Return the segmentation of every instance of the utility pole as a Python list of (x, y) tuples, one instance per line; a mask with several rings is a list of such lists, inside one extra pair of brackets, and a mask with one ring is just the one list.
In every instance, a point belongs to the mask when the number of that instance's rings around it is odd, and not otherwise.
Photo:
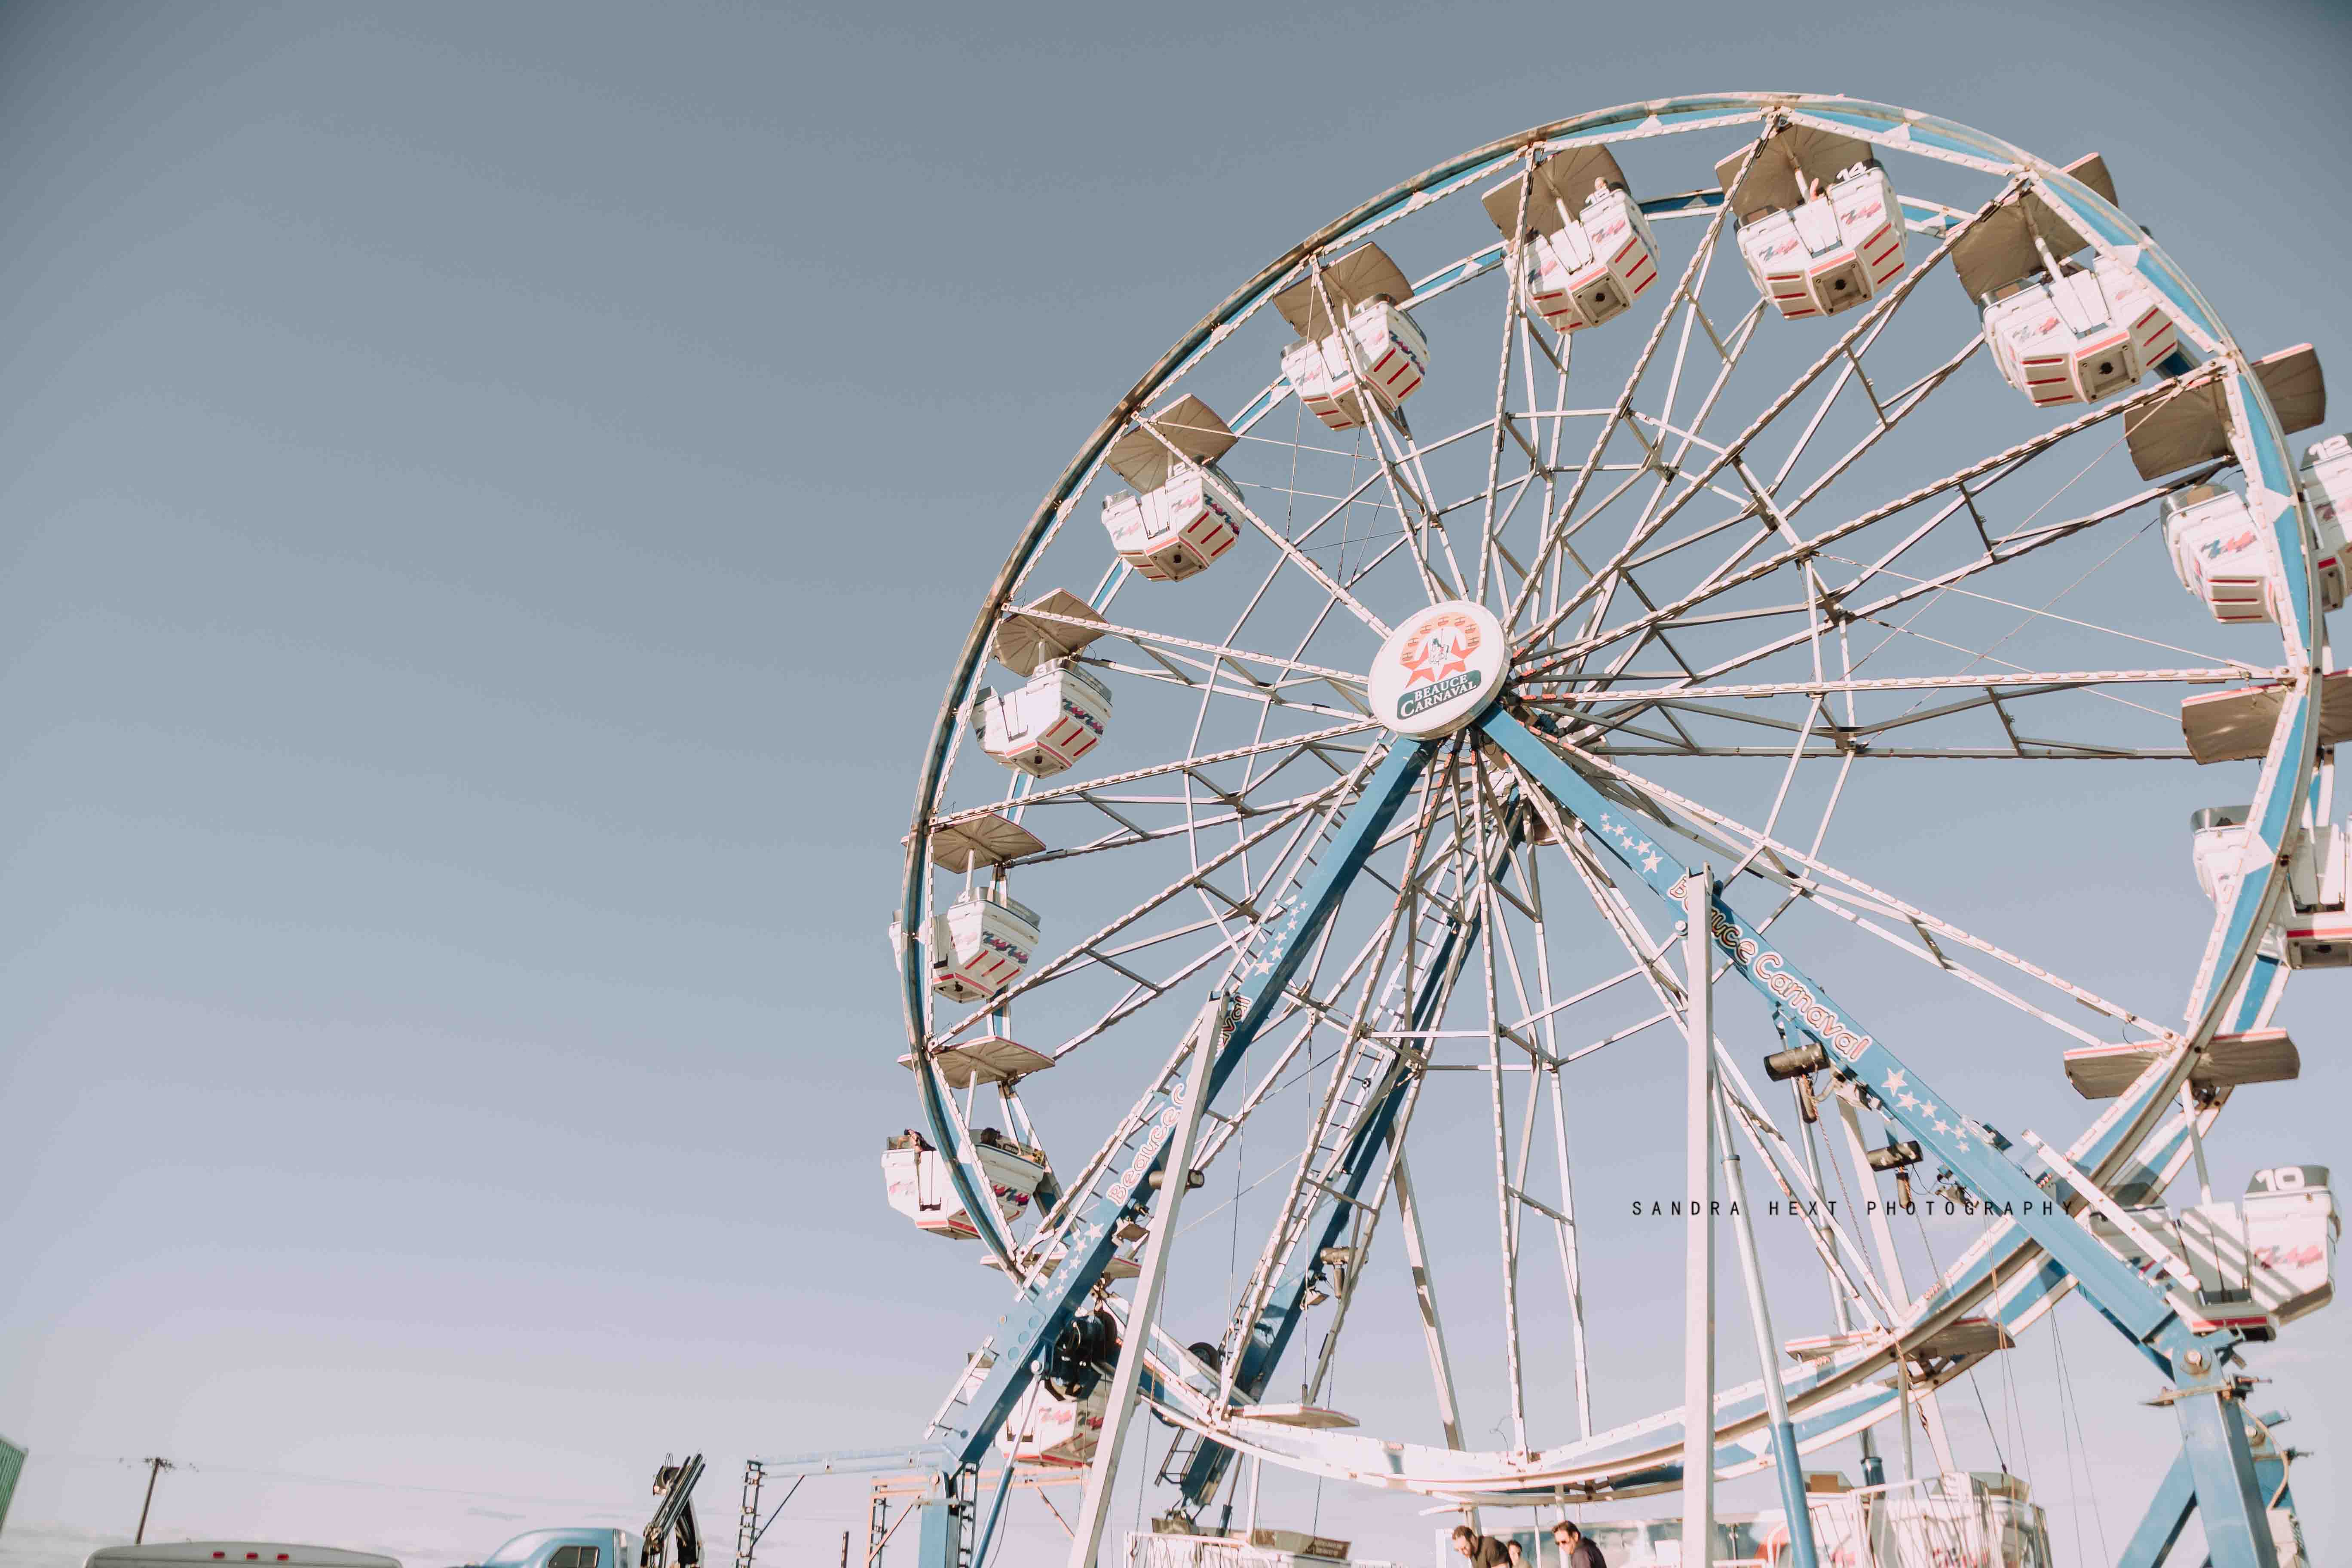
[(171, 1460), (158, 1457), (149, 1457), (140, 1461), (151, 1469), (135, 1538), (134, 1544), (142, 1543), (157, 1479), (161, 1472), (177, 1468)]

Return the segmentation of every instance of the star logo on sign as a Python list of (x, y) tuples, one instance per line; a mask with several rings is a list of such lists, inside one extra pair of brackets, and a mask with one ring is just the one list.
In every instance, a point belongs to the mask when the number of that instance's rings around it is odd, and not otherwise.
[(1922, 1100), (1917, 1107), (1924, 1115), (1931, 1117), (1935, 1115), (1937, 1108), (1933, 1103)]
[(1969, 1151), (1970, 1146), (1967, 1139), (1963, 1136), (1956, 1140), (1955, 1146), (1956, 1152), (1965, 1153)]
[(1906, 1110), (1916, 1110), (1921, 1103), (1916, 1097), (1910, 1095), (1907, 1091), (1898, 1094), (1897, 1099), (1899, 1103)]
[(1948, 1134), (1952, 1131), (1951, 1126), (1939, 1119), (1934, 1121), (1933, 1125), (1938, 1133)]
[[(1888, 1091), (1900, 1092), (1905, 1089), (1907, 1083), (1907, 1077), (1901, 1070), (1890, 1068), (1887, 1073), (1884, 1081), (1884, 1086)], [(1907, 1103), (1910, 1098), (1906, 1096), (1905, 1098)]]
[(1661, 863), (1661, 858), (1654, 852), (1646, 855), (1643, 861), (1643, 867), (1645, 872), (1654, 873), (1658, 868)]

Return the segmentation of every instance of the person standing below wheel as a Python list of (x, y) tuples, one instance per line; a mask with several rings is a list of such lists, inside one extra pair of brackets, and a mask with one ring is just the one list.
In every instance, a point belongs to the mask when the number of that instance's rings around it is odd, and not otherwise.
[(1584, 1536), (1576, 1523), (1564, 1520), (1554, 1525), (1552, 1534), (1559, 1552), (1561, 1568), (1607, 1568), (1605, 1559), (1597, 1545)]
[(1471, 1568), (1510, 1568), (1510, 1553), (1504, 1542), (1493, 1537), (1481, 1535), (1466, 1524), (1455, 1526), (1452, 1532), (1452, 1544), (1468, 1562)]

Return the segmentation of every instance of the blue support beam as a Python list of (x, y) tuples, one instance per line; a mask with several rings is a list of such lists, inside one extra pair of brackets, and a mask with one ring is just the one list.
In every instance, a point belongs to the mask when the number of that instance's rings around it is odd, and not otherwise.
[(960, 1500), (943, 1496), (924, 1499), (916, 1505), (919, 1512), (916, 1561), (917, 1568), (962, 1568), (958, 1560), (961, 1544)]
[[(1297, 1255), (1304, 1259), (1278, 1280), (1241, 1347), (1233, 1384), (1238, 1402), (1250, 1403), (1262, 1399), (1287, 1348), (1304, 1310), (1304, 1299), (1323, 1250), (1337, 1244), (1365, 1184), (1378, 1164), (1378, 1153), (1405, 1100), (1412, 1081), (1400, 1058), (1379, 1091), (1373, 1109), (1352, 1135), (1343, 1158), (1338, 1193), (1322, 1197), (1306, 1228), (1315, 1241)], [(1454, 921), (1434, 951), (1411, 1009), (1406, 1028), (1416, 1030), (1433, 1027), (1461, 959), (1479, 938), (1482, 916), (1475, 908), (1466, 921)], [(1222, 1445), (1203, 1440), (1188, 1461), (1181, 1479), (1183, 1508), (1196, 1510), (1213, 1494), (1230, 1465), (1234, 1453)], [(1498, 876), (1520, 837), (1515, 827), (1485, 873), (1489, 879)]]
[(1810, 1516), (1810, 1500), (1797, 1440), (1791, 1422), (1784, 1419), (1772, 1423), (1771, 1444), (1778, 1485), (1790, 1539), (1790, 1568), (1818, 1568), (1818, 1555)]
[(2193, 1484), (2195, 1503), (2206, 1537), (2211, 1568), (2278, 1568), (2265, 1510), (2256, 1491), (2256, 1474), (2235, 1389), (2220, 1394), (2185, 1388), (2177, 1391), (2175, 1408), (2182, 1430), (2184, 1456)]
[[(1835, 1002), (1829, 993), (1717, 896), (1711, 903), (1710, 935), (1738, 973), (1763, 994), (1778, 1017), (1823, 1047), (1835, 1075), (1859, 1086), (1866, 1101), (1909, 1133), (1995, 1211), (2011, 1217), (2053, 1260), (2074, 1277), (2087, 1299), (2177, 1385), (2169, 1396), (2183, 1431), (2184, 1459), (2213, 1548), (2214, 1568), (2277, 1568), (2267, 1526), (2255, 1498), (2255, 1477), (2238, 1406), (2240, 1385), (2222, 1370), (2238, 1339), (2233, 1333), (2199, 1334), (2179, 1316), (2163, 1292), (2096, 1240), (1995, 1143), (1988, 1129), (1961, 1113)], [(1579, 822), (1591, 839), (1670, 904), (1680, 905), (1687, 869), (1664, 846), (1657, 825), (1610, 799), (1519, 720), (1500, 710), (1480, 721), (1484, 731)]]
[[(2185, 1445), (2158, 1487), (2119, 1560), (2117, 1568), (2161, 1568), (2200, 1502), (2189, 1448)], [(2267, 1509), (2281, 1508), (2293, 1514), (2294, 1505), (2289, 1479), (2288, 1456), (2266, 1435), (2258, 1452), (2253, 1450), (2253, 1436), (2243, 1420), (2242, 1405), (2231, 1411), (2253, 1454), (2252, 1468), (2257, 1510), (2252, 1519), (2266, 1537), (2268, 1532)], [(2263, 1428), (2273, 1428), (2287, 1420), (2283, 1414), (2272, 1413), (2260, 1418)], [(2217, 1554), (2208, 1559), (2216, 1565), (2224, 1560)]]
[[(1066, 1325), (1085, 1304), (1113, 1255), (1116, 1230), (1142, 1211), (1150, 1197), (1149, 1177), (1164, 1163), (1163, 1150), (1179, 1111), (1165, 1086), (1143, 1105), (1129, 1138), (1091, 1189), (1068, 1194), (1065, 1202), (1077, 1205), (1062, 1268), (1000, 1319), (991, 1341), (995, 1360), (981, 1386), (963, 1407), (965, 1426), (932, 1434), (947, 1447), (951, 1466), (977, 1465)], [(1212, 1069), (1207, 1091), (1213, 1100), (1265, 1026), (1382, 835), (1420, 781), (1434, 743), (1399, 742), (1369, 776), (1356, 803), (1335, 826), (1313, 875), (1285, 918), (1272, 927), (1255, 960), (1240, 977), (1227, 1014), (1234, 1020)]]
[[(2143, 1348), (2179, 1320), (2161, 1294), (2063, 1213), (2042, 1214), (2053, 1197), (1998, 1150), (1976, 1123), (1948, 1103), (1893, 1051), (1864, 1030), (1814, 981), (1718, 897), (1712, 901), (1712, 934), (1717, 946), (1781, 1017), (1826, 1047), (1837, 1075), (1860, 1084), (1870, 1102), (1916, 1138), (1984, 1200), (2011, 1214)], [(1670, 903), (1679, 904), (1685, 868), (1660, 842), (1658, 827), (1611, 801), (1517, 719), (1498, 712), (1485, 721), (1485, 731), (1581, 823), (1593, 841)]]
[(2160, 1568), (2183, 1531), (2197, 1504), (2197, 1493), (2188, 1454), (2185, 1449), (2174, 1460), (2118, 1561), (2118, 1568)]

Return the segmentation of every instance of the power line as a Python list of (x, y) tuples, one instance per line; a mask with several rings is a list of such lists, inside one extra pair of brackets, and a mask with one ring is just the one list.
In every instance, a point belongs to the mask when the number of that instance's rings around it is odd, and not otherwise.
[(26, 1463), (159, 1466), (162, 1470), (183, 1470), (193, 1474), (239, 1475), (295, 1483), (422, 1493), (493, 1500), (532, 1502), (551, 1507), (577, 1508), (615, 1511), (610, 1500), (594, 1500), (548, 1497), (537, 1494), (452, 1488), (296, 1472), (275, 1468), (170, 1460), (147, 1457), (93, 1456), (74, 1454), (36, 1453), (28, 1457)]

